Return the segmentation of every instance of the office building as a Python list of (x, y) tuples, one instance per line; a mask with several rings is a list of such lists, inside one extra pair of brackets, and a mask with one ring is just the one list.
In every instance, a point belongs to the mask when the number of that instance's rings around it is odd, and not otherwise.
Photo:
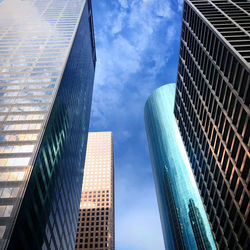
[(188, 154), (193, 170), (219, 249), (248, 249), (250, 245), (250, 209), (249, 194), (250, 142), (249, 138), (250, 130), (250, 112), (249, 108), (250, 100), (250, 2), (246, 0), (234, 1), (223, 1), (207, 0), (199, 1), (185, 0), (184, 5), (177, 82), (177, 87), (175, 103), (175, 114)]
[(10, 1), (2, 0), (0, 4), (0, 127), (0, 249), (74, 249), (84, 163), (89, 123), (95, 65), (95, 51), (93, 27), (91, 8), (91, 1), (77, 0), (42, 0)]
[(186, 249), (195, 250), (195, 249), (202, 250), (216, 249), (210, 226), (206, 214), (191, 168), (176, 122), (174, 114), (174, 104), (176, 84), (167, 84), (157, 89), (148, 99), (145, 106), (144, 115), (149, 148), (157, 196), (161, 219), (164, 240), (166, 249), (171, 249), (182, 250)]
[(85, 163), (83, 184), (82, 189), (81, 203), (80, 204), (76, 242), (75, 249), (115, 250), (114, 231), (114, 169), (113, 146), (112, 132), (90, 132), (88, 138), (87, 150)]

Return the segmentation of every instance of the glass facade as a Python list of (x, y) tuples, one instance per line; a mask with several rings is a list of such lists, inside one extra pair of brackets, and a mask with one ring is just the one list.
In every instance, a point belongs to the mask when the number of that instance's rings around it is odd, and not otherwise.
[(28, 1), (13, 0), (0, 2), (0, 66), (1, 70), (0, 79), (0, 188), (0, 249), (74, 249), (84, 161), (86, 148), (92, 94), (95, 63), (95, 49), (91, 5), (91, 1), (76, 0)]
[(217, 243), (220, 249), (248, 249), (250, 245), (250, 197), (249, 186), (250, 176), (249, 172), (250, 166), (250, 40), (250, 2), (245, 0), (235, 1), (227, 1), (205, 0), (201, 1), (187, 0), (184, 3), (180, 48), (175, 105), (175, 114), (179, 127), (206, 210)]
[(166, 249), (188, 249), (192, 250), (196, 249), (201, 250), (216, 249), (209, 223), (205, 212), (199, 192), (194, 179), (189, 161), (179, 131), (174, 114), (175, 84), (169, 84), (161, 87), (154, 92), (147, 101), (145, 107), (145, 123), (151, 160), (155, 183), (162, 225), (165, 245)]

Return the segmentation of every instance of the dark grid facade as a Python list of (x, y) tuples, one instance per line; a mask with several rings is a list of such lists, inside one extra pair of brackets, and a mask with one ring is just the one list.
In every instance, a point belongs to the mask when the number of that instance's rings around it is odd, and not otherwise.
[(248, 249), (250, 242), (250, 226), (249, 179), (250, 155), (249, 151), (250, 143), (249, 137), (250, 129), (250, 112), (249, 108), (250, 100), (250, 1), (219, 1), (202, 0), (197, 1), (185, 1), (184, 5), (177, 83), (175, 106), (174, 112), (192, 165), (193, 170), (211, 225), (219, 249)]
[[(1, 118), (0, 143), (0, 249), (74, 249), (81, 189), (83, 168), (87, 141), (95, 64), (95, 52), (91, 6), (91, 1), (76, 0), (28, 1), (18, 5), (19, 1), (15, 1), (11, 9), (7, 0), (0, 3), (1, 17), (0, 15), (1, 30), (0, 37), (1, 71), (6, 73), (0, 75), (0, 114)], [(8, 18), (12, 11), (16, 14), (14, 19)], [(19, 7), (22, 9), (19, 14)]]

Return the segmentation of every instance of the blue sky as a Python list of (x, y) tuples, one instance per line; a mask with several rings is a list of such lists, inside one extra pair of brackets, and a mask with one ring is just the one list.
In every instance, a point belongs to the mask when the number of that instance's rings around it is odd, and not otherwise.
[(144, 125), (144, 105), (149, 95), (158, 87), (164, 84), (175, 82), (177, 69), (182, 10), (182, 0), (92, 0), (97, 54), (97, 60), (91, 118), (90, 131), (112, 131), (114, 139), (115, 167), (115, 234), (117, 250), (163, 250), (164, 246), (156, 197)]

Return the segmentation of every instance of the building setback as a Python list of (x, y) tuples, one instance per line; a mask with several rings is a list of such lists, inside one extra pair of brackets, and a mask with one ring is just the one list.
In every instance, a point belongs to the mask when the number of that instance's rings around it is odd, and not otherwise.
[(77, 233), (75, 249), (85, 249), (108, 250), (115, 250), (114, 227), (114, 168), (112, 132), (90, 132), (88, 138), (87, 150), (85, 164), (81, 200), (79, 212)]
[(157, 196), (161, 219), (164, 240), (166, 249), (171, 249), (182, 250), (186, 249), (193, 250), (211, 250), (216, 248), (208, 220), (206, 214), (191, 168), (176, 122), (174, 115), (175, 84), (167, 84), (157, 89), (148, 99), (145, 106), (144, 116), (150, 154), (156, 189)]
[(95, 51), (93, 27), (91, 8), (91, 1), (77, 0), (31, 0), (23, 1), (0, 1), (0, 121), (0, 249), (74, 249), (79, 205), (81, 193), (82, 177), (87, 140), (95, 66)]
[(182, 28), (175, 105), (175, 114), (188, 154), (192, 167), (210, 222), (219, 249), (248, 249), (250, 242), (250, 225), (249, 180), (250, 154), (249, 150), (250, 144), (249, 136), (250, 132), (250, 112), (249, 108), (250, 102), (250, 2), (245, 0), (237, 1), (214, 1), (206, 0), (200, 1), (184, 0)]

